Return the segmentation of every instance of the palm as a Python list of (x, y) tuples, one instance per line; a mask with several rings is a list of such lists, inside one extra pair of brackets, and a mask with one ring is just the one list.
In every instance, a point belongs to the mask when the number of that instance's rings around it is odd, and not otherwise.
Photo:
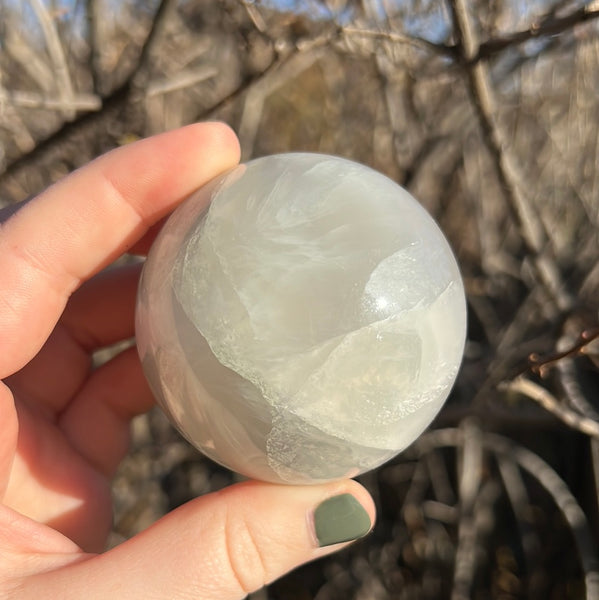
[(133, 335), (133, 307), (138, 268), (129, 267), (105, 274), (90, 282), (74, 295), (48, 341), (32, 361), (6, 381), (14, 396), (19, 423), (19, 434), (16, 454), (9, 479), (5, 500), (8, 506), (63, 533), (86, 549), (100, 550), (104, 545), (111, 521), (110, 479), (127, 449), (130, 417), (150, 407), (151, 395), (145, 386), (134, 347), (126, 350), (98, 369), (91, 370), (93, 350)]

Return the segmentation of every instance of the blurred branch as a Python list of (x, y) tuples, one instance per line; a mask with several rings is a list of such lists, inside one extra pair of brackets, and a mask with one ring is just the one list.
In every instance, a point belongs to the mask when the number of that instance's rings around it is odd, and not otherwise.
[(445, 463), (441, 458), (438, 453), (429, 453), (426, 457), (426, 463), (436, 498), (445, 505), (449, 505), (453, 506), (456, 502), (455, 494), (451, 486), (450, 479)]
[[(458, 519), (458, 511), (456, 507), (438, 501), (430, 500), (426, 500), (422, 502), (422, 513), (425, 518), (439, 521), (448, 524), (455, 524)], [(431, 478), (431, 483), (434, 483), (434, 479)]]
[[(593, 342), (599, 340), (599, 328), (597, 328), (597, 335), (594, 339), (584, 340), (585, 336), (579, 335), (577, 340), (567, 330), (558, 341), (556, 349), (566, 355), (554, 363), (566, 398), (572, 407), (585, 417), (599, 422), (599, 414), (591, 400), (587, 399), (586, 392), (579, 366), (579, 361), (574, 360), (579, 354), (593, 354)], [(597, 453), (598, 445), (597, 440), (591, 440), (593, 465), (595, 471), (599, 466), (596, 462), (598, 457)], [(597, 396), (597, 390), (592, 387), (591, 394)], [(581, 337), (585, 343), (580, 348)], [(573, 325), (579, 331), (578, 322)], [(599, 485), (599, 479), (596, 478), (596, 485)], [(566, 323), (564, 329), (568, 328)], [(599, 501), (599, 494), (596, 499)]]
[(12, 134), (17, 147), (23, 152), (30, 152), (35, 146), (35, 142), (29, 130), (12, 104), (6, 102), (8, 92), (2, 87), (0, 78), (0, 125), (7, 128)]
[(599, 288), (599, 262), (597, 261), (590, 271), (586, 276), (581, 286), (580, 285), (579, 293), (581, 297), (592, 296), (594, 290)]
[(462, 444), (460, 448), (459, 490), (460, 512), (458, 531), (458, 543), (455, 556), (452, 600), (466, 600), (471, 597), (471, 588), (476, 566), (476, 524), (474, 516), (474, 507), (480, 486), (483, 461), (482, 433), (477, 425), (467, 418), (462, 425)]
[(556, 399), (548, 390), (536, 383), (522, 376), (508, 382), (504, 382), (499, 385), (500, 390), (521, 394), (533, 400), (568, 426), (592, 437), (599, 438), (599, 423), (577, 413)]
[(148, 66), (149, 57), (156, 41), (163, 29), (167, 14), (176, 7), (177, 0), (161, 0), (154, 14), (152, 25), (141, 49), (136, 67), (127, 80), (132, 84), (136, 79)]
[[(528, 371), (527, 353), (541, 346), (536, 340), (528, 340), (523, 343), (523, 335), (534, 318), (543, 295), (541, 287), (537, 286), (529, 290), (527, 294), (521, 301), (515, 313), (511, 316), (510, 321), (496, 338), (491, 339), (495, 349), (493, 358), (488, 368), (488, 374), (484, 384), (477, 390), (475, 401), (486, 397), (497, 384), (507, 379), (511, 379)], [(547, 341), (543, 337), (543, 342)]]
[[(597, 547), (587, 520), (583, 511), (565, 483), (551, 466), (533, 452), (502, 436), (486, 431), (481, 438), (484, 449), (516, 463), (520, 469), (525, 471), (545, 489), (561, 512), (571, 531), (580, 559), (585, 581), (586, 590), (585, 599), (592, 600), (599, 598), (599, 561), (597, 557)], [(420, 455), (445, 446), (460, 448), (464, 443), (464, 431), (456, 428), (432, 430), (422, 435), (415, 443), (415, 448)]]
[(267, 29), (266, 23), (264, 19), (257, 8), (254, 3), (246, 0), (241, 0), (241, 3), (244, 7), (248, 15), (254, 26), (259, 32), (264, 33)]
[(50, 92), (54, 85), (54, 76), (51, 69), (35, 50), (25, 41), (20, 36), (16, 27), (9, 27), (5, 36), (2, 40), (3, 46), (10, 56), (23, 70), (44, 91)]
[(179, 73), (174, 77), (161, 81), (153, 81), (148, 84), (146, 95), (151, 98), (158, 95), (165, 94), (184, 89), (211, 78), (218, 74), (218, 68), (203, 65), (198, 68), (186, 70)]
[(329, 40), (323, 39), (317, 43), (305, 49), (299, 48), (284, 60), (278, 63), (258, 80), (249, 90), (245, 99), (238, 132), (241, 143), (242, 160), (248, 159), (251, 155), (262, 116), (264, 102), (274, 91), (290, 80), (295, 78), (322, 57), (324, 49), (324, 44)]
[(224, 107), (230, 105), (252, 89), (253, 85), (258, 85), (262, 78), (271, 72), (276, 70), (292, 56), (301, 50), (296, 47), (291, 53), (283, 56), (278, 56), (274, 59), (261, 71), (245, 78), (238, 87), (226, 96), (218, 101), (216, 104), (196, 115), (195, 120), (200, 120), (209, 119)]
[(531, 503), (520, 470), (510, 457), (503, 455), (496, 455), (500, 476), (503, 482), (503, 486), (511, 504), (519, 531), (528, 573), (534, 572), (541, 547), (541, 542), (532, 524), (528, 514), (528, 508)]
[(340, 32), (349, 36), (358, 36), (388, 40), (394, 43), (409, 45), (435, 54), (452, 58), (456, 58), (456, 47), (440, 44), (436, 44), (425, 39), (407, 35), (398, 32), (374, 30), (360, 27), (350, 26), (345, 26), (340, 28)]
[(514, 33), (510, 35), (489, 40), (480, 44), (478, 48), (467, 61), (470, 65), (485, 60), (509, 47), (522, 44), (532, 39), (560, 34), (580, 24), (599, 18), (599, 10), (593, 9), (589, 5), (581, 7), (568, 15), (560, 18), (550, 15), (546, 18), (542, 18), (539, 23), (533, 23), (527, 30)]
[(427, 473), (427, 467), (425, 461), (419, 461), (416, 465), (411, 477), (409, 487), (404, 497), (403, 505), (401, 511), (405, 524), (409, 531), (416, 531), (422, 528), (424, 515), (423, 512), (423, 504), (429, 483), (429, 477)]
[(25, 108), (55, 110), (72, 112), (81, 110), (90, 111), (96, 111), (100, 109), (102, 105), (101, 97), (91, 94), (79, 94), (73, 95), (70, 99), (54, 98), (50, 98), (33, 92), (21, 91), (15, 91), (0, 89), (0, 99), (3, 101), (10, 101), (13, 105)]
[(44, 33), (48, 51), (53, 63), (59, 97), (65, 105), (62, 111), (65, 118), (69, 120), (75, 116), (75, 112), (71, 107), (74, 94), (74, 90), (64, 51), (54, 21), (48, 12), (41, 0), (28, 0), (31, 6), (36, 15)]
[(86, 0), (86, 10), (88, 33), (89, 55), (89, 70), (92, 80), (92, 85), (94, 93), (100, 93), (101, 87), (98, 68), (99, 66), (98, 54), (99, 42), (99, 32), (98, 30), (100, 21), (99, 10), (99, 6), (97, 0)]
[(495, 121), (495, 104), (486, 64), (482, 62), (472, 62), (479, 49), (466, 0), (452, 0), (451, 4), (462, 57), (468, 78), (469, 90), (481, 128), (484, 142), (493, 160), (497, 175), (512, 215), (518, 225), (522, 239), (533, 261), (538, 278), (551, 295), (560, 310), (565, 311), (573, 306), (573, 300), (567, 292), (561, 280), (561, 276), (554, 262), (547, 255), (545, 250), (547, 237), (543, 227), (521, 186), (515, 166), (507, 152), (505, 143)]
[[(599, 10), (588, 5), (581, 7), (564, 17), (556, 17), (553, 12), (536, 22), (532, 23), (528, 29), (520, 31), (501, 37), (496, 37), (481, 43), (477, 46), (474, 37), (468, 35), (471, 46), (466, 57), (460, 56), (459, 45), (441, 44), (436, 44), (425, 39), (391, 31), (382, 31), (352, 26), (346, 26), (339, 29), (343, 34), (385, 39), (395, 43), (410, 45), (438, 55), (454, 59), (460, 59), (468, 66), (473, 66), (480, 62), (485, 61), (500, 53), (510, 47), (521, 45), (533, 39), (558, 35), (576, 26), (599, 18)], [(465, 6), (458, 9), (462, 13), (461, 18), (467, 17)]]
[(574, 539), (580, 558), (586, 586), (585, 599), (590, 600), (596, 600), (599, 596), (599, 565), (596, 544), (591, 532), (586, 516), (568, 487), (551, 466), (534, 453), (502, 436), (490, 433), (486, 433), (484, 437), (484, 444), (487, 449), (509, 458), (541, 484), (551, 496), (567, 522)]

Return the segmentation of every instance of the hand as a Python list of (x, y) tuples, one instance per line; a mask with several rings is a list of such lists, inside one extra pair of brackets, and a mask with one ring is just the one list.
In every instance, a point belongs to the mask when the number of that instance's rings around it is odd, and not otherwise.
[(335, 542), (365, 534), (374, 520), (374, 508), (368, 493), (353, 480), (308, 487), (280, 486), (258, 482), (246, 482), (194, 500), (165, 516), (144, 532), (101, 555), (111, 524), (110, 480), (128, 447), (130, 418), (150, 409), (152, 402), (134, 347), (124, 351), (96, 370), (91, 369), (91, 354), (98, 348), (132, 337), (134, 304), (139, 267), (130, 266), (100, 271), (126, 251), (144, 252), (149, 246), (163, 218), (193, 191), (238, 161), (238, 143), (231, 131), (221, 124), (198, 124), (113, 151), (77, 171), (19, 209), (0, 226), (0, 379), (0, 497), (0, 598), (30, 599), (185, 598), (220, 600), (241, 598), (296, 566), (344, 546)]

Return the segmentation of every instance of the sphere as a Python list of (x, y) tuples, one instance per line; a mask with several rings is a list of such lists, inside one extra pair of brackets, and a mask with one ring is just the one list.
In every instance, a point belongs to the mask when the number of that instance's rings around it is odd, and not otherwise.
[(140, 281), (136, 318), (136, 337), (143, 368), (159, 404), (182, 434), (209, 458), (247, 477), (290, 484), (313, 483), (351, 477), (379, 466), (410, 444), (432, 421), (450, 392), (458, 371), (464, 347), (466, 323), (465, 297), (459, 270), (448, 243), (431, 217), (404, 189), (372, 169), (338, 157), (299, 153), (261, 157), (221, 175), (189, 198), (169, 218), (150, 251)]

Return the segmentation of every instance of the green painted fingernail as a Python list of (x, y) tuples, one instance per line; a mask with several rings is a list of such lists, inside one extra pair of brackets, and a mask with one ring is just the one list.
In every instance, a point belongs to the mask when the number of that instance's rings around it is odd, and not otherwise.
[(322, 502), (314, 511), (314, 527), (317, 540), (320, 547), (354, 540), (365, 535), (371, 528), (370, 516), (352, 494), (342, 494), (330, 498)]

